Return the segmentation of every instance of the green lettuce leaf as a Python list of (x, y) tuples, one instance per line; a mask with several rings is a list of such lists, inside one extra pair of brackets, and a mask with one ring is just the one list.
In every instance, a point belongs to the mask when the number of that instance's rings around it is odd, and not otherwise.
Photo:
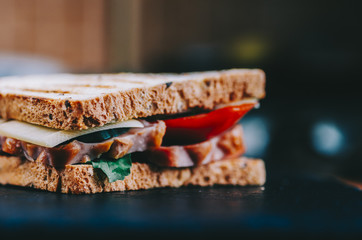
[(114, 160), (115, 159), (104, 158), (102, 157), (98, 159), (91, 161), (92, 166), (96, 169), (100, 169), (108, 178), (110, 182), (114, 182), (118, 180), (122, 180), (131, 173), (131, 170), (132, 162), (130, 154), (128, 154), (121, 158)]

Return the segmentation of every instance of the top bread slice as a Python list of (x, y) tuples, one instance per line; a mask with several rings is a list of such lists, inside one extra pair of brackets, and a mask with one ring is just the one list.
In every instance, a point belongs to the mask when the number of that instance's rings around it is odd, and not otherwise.
[(217, 105), (241, 100), (245, 98), (263, 98), (265, 94), (265, 75), (263, 71), (258, 69), (233, 69), (229, 70), (176, 74), (136, 74), (130, 73), (108, 74), (90, 74), (82, 75), (68, 74), (10, 77), (0, 78), (0, 117), (4, 119), (14, 119), (57, 129), (74, 130), (85, 129), (103, 125), (113, 121), (121, 121), (161, 114), (172, 114), (179, 113), (194, 109), (212, 109)]

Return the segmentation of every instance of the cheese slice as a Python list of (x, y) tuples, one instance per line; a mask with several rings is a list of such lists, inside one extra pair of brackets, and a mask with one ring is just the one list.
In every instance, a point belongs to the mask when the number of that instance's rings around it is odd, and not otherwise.
[(83, 135), (105, 130), (111, 129), (122, 128), (143, 128), (144, 126), (141, 121), (135, 120), (131, 120), (119, 122), (111, 123), (103, 126), (91, 128), (84, 130), (74, 131), (53, 129), (24, 122), (14, 120), (6, 121), (0, 118), (0, 136), (9, 137), (34, 144), (46, 147), (54, 147), (60, 144), (69, 140)]

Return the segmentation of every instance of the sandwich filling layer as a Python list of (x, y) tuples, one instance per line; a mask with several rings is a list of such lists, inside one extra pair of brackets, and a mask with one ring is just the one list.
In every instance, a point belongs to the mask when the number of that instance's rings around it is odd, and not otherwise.
[[(130, 173), (132, 162), (141, 162), (152, 163), (162, 167), (172, 167), (177, 168), (198, 166), (225, 159), (236, 157), (244, 153), (245, 149), (243, 142), (242, 129), (237, 123), (247, 112), (257, 105), (257, 100), (238, 103), (234, 103), (228, 106), (222, 106), (210, 112), (181, 117), (177, 116), (162, 120), (139, 120), (143, 127), (107, 129), (102, 131), (76, 137), (53, 147), (42, 146), (9, 136), (0, 136), (0, 152), (14, 156), (20, 156), (30, 161), (43, 163), (62, 170), (66, 165), (81, 164), (92, 164), (93, 168), (98, 168), (106, 174), (110, 181), (121, 180)], [(132, 161), (129, 157), (132, 152)]]
[(212, 161), (217, 161), (229, 156), (235, 157), (242, 154), (245, 150), (242, 138), (242, 130), (240, 125), (236, 125), (231, 129), (220, 135), (199, 143), (182, 146), (161, 146), (163, 136), (165, 135), (166, 126), (164, 122), (151, 123), (144, 121), (145, 128), (136, 129), (132, 129), (125, 133), (113, 138), (97, 143), (87, 143), (75, 140), (63, 145), (53, 148), (49, 148), (32, 144), (19, 140), (7, 137), (0, 136), (0, 150), (5, 153), (15, 156), (25, 157), (29, 161), (41, 162), (57, 168), (62, 168), (66, 165), (85, 163), (95, 159), (99, 158), (103, 155), (110, 159), (119, 159), (130, 153), (139, 152), (135, 159), (146, 159), (155, 164), (160, 166), (171, 167), (188, 167), (206, 164)]
[(103, 154), (112, 159), (118, 159), (129, 153), (144, 151), (152, 147), (157, 147), (161, 146), (163, 136), (164, 136), (166, 128), (165, 124), (161, 121), (154, 123), (143, 121), (145, 128), (137, 128), (127, 129), (125, 133), (107, 140), (99, 142), (89, 143), (82, 141), (82, 138), (74, 140), (68, 143), (52, 148), (45, 147), (8, 137), (0, 137), (0, 150), (11, 155), (18, 156), (22, 156), (31, 161), (43, 162), (44, 163), (56, 167), (63, 167), (66, 165), (81, 163), (85, 163), (98, 158)]

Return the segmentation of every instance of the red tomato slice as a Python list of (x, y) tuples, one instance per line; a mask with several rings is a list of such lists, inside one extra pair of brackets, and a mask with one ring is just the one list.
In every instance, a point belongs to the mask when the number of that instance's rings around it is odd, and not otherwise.
[(164, 120), (166, 124), (167, 128), (166, 133), (164, 138), (164, 142), (166, 145), (177, 144), (191, 144), (204, 141), (218, 135), (228, 129), (234, 125), (249, 111), (258, 103), (244, 103), (244, 104), (233, 106), (228, 106), (223, 108), (217, 109), (211, 112), (192, 116), (178, 118), (174, 119)]

